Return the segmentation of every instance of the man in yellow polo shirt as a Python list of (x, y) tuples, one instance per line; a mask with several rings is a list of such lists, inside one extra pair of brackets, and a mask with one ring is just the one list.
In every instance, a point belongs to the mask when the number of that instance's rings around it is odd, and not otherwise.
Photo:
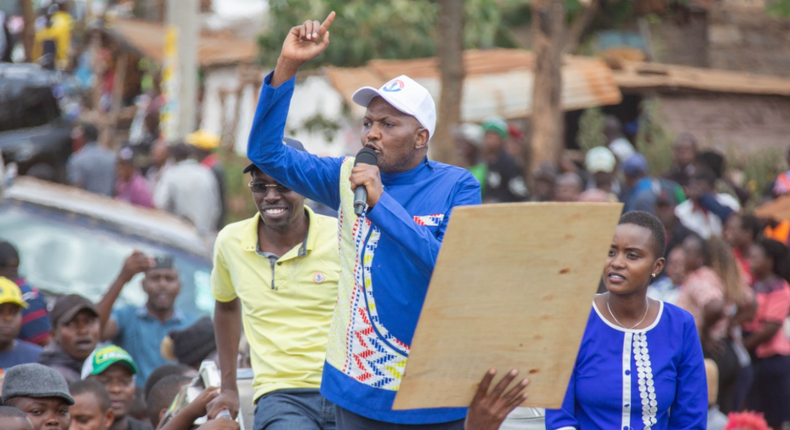
[[(221, 393), (209, 406), (209, 417), (213, 418), (224, 409), (236, 416), (239, 406), (236, 378), (236, 363), (242, 320), (250, 348), (254, 374), (255, 430), (315, 429), (320, 430), (335, 430), (334, 406), (319, 393), (329, 328), (337, 296), (337, 287), (340, 271), (337, 243), (337, 220), (316, 214), (304, 205), (304, 197), (284, 187), (251, 164), (243, 171), (251, 174), (250, 188), (259, 213), (249, 219), (228, 225), (219, 234), (215, 246), (214, 267), (211, 278), (213, 294), (216, 300), (214, 320), (222, 379)], [(298, 141), (286, 139), (285, 144), (300, 150), (305, 149)]]

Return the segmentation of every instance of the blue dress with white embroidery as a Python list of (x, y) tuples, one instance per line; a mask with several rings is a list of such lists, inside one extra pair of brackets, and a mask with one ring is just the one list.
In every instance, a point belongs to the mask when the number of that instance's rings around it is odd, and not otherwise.
[(673, 305), (660, 302), (660, 309), (655, 322), (645, 329), (629, 330), (614, 325), (607, 321), (594, 303), (585, 331), (575, 365), (561, 410), (546, 410), (546, 426), (547, 430), (572, 429), (586, 430), (590, 429), (657, 430), (705, 429), (707, 416), (707, 383), (701, 345), (693, 318), (689, 313)]

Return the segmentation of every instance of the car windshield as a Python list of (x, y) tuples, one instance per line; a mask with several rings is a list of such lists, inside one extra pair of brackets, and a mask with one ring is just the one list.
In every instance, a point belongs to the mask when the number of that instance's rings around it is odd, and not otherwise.
[[(213, 311), (214, 303), (210, 290), (210, 261), (193, 255), (176, 248), (146, 240), (112, 228), (88, 217), (28, 204), (6, 201), (0, 205), (0, 240), (9, 241), (18, 248), (21, 262), (19, 274), (39, 289), (56, 294), (77, 293), (97, 302), (118, 274), (126, 258), (135, 249), (153, 256), (171, 254), (179, 271), (182, 284), (182, 290), (176, 305), (183, 312), (195, 314), (208, 314)], [(143, 305), (147, 297), (141, 287), (142, 273), (126, 286), (115, 307), (125, 304)]]
[(27, 128), (42, 126), (61, 117), (58, 103), (52, 93), (52, 89), (45, 87), (26, 87), (9, 83), (8, 85), (0, 84), (0, 132), (3, 132)]

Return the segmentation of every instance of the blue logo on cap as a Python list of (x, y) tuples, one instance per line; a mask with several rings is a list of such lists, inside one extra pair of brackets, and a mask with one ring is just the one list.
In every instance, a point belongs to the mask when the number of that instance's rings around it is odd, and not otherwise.
[(401, 80), (395, 79), (385, 84), (382, 88), (382, 90), (388, 92), (397, 92), (404, 88), (404, 84)]

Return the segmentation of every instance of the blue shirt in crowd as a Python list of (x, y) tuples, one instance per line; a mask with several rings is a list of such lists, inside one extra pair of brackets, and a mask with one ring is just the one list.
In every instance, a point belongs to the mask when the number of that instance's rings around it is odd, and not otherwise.
[(179, 310), (175, 310), (172, 316), (164, 323), (151, 314), (145, 306), (139, 307), (130, 305), (113, 311), (112, 317), (117, 323), (118, 332), (112, 342), (129, 352), (139, 369), (136, 380), (138, 386), (143, 386), (151, 372), (161, 365), (173, 364), (162, 357), (160, 351), (161, 342), (171, 330), (178, 330), (186, 328), (196, 321), (196, 317), (185, 314)]
[(5, 369), (22, 364), (33, 363), (37, 363), (42, 350), (40, 346), (16, 339), (16, 346), (11, 350), (0, 353), (0, 368)]

